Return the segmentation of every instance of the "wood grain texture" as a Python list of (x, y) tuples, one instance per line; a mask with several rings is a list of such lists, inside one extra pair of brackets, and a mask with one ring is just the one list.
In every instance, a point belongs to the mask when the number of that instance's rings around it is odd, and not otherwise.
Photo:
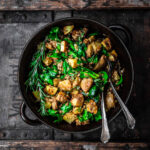
[(22, 141), (0, 141), (0, 149), (5, 148), (5, 150), (11, 149), (12, 150), (21, 150), (25, 149), (30, 150), (60, 150), (58, 149), (65, 150), (104, 150), (108, 149), (111, 150), (115, 150), (119, 149), (120, 150), (131, 150), (129, 149), (135, 150), (139, 149), (140, 150), (148, 150), (150, 147), (150, 143), (145, 143), (139, 142), (141, 143), (113, 143), (103, 144), (99, 142), (95, 143), (89, 142), (68, 142), (50, 141), (35, 141), (31, 140), (25, 141), (26, 140)]
[(150, 1), (148, 0), (77, 0), (79, 1), (73, 0), (6, 0), (0, 0), (0, 10), (71, 10), (90, 9), (94, 9), (113, 8), (150, 8)]

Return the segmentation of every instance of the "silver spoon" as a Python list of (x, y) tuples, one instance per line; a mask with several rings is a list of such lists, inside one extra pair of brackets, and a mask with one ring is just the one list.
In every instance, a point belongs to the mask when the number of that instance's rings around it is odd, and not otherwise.
[(102, 91), (101, 105), (102, 117), (102, 129), (101, 136), (101, 140), (103, 143), (107, 143), (109, 141), (110, 137), (110, 135), (107, 121), (105, 108), (104, 99), (104, 95)]
[[(113, 85), (112, 81), (111, 80), (111, 76), (109, 82), (110, 82), (110, 86), (111, 86), (113, 92), (115, 95), (115, 96), (117, 99), (123, 111), (127, 121), (127, 124), (130, 129), (134, 129), (136, 121), (135, 120), (131, 113), (130, 113), (128, 109), (118, 94), (114, 86)], [(109, 61), (107, 60), (109, 71), (110, 76), (111, 74), (111, 66)]]

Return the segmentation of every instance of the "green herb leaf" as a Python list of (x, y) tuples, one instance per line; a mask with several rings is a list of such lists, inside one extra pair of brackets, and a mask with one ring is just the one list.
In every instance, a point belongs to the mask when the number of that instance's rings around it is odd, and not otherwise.
[(89, 91), (89, 96), (93, 97), (94, 96), (95, 96), (98, 90), (97, 86), (95, 85), (93, 86), (92, 87)]
[(85, 109), (82, 116), (79, 116), (78, 119), (82, 122), (88, 120), (93, 120), (93, 114), (89, 112)]
[(96, 122), (97, 122), (101, 119), (102, 119), (101, 113), (99, 109), (97, 113), (94, 117)]
[(63, 115), (73, 109), (73, 107), (70, 102), (68, 106), (66, 102), (65, 104), (63, 104), (61, 108), (59, 109), (61, 109), (63, 113), (62, 112)]

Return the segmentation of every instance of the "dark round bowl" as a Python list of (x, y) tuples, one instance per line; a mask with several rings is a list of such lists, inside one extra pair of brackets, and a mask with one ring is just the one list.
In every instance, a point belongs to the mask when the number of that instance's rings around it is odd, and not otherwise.
[[(105, 34), (111, 39), (113, 47), (117, 52), (122, 65), (125, 69), (123, 85), (119, 93), (120, 96), (125, 103), (127, 102), (130, 96), (132, 90), (133, 84), (134, 75), (133, 64), (131, 58), (131, 57), (127, 48), (122, 41), (111, 29), (100, 23), (89, 19), (77, 18), (67, 18), (65, 19), (57, 20), (57, 21), (50, 23), (43, 27), (35, 34), (32, 37), (28, 42), (24, 48), (23, 52), (20, 59), (19, 66), (19, 83), (21, 92), (23, 97), (26, 104), (34, 114), (40, 122), (48, 126), (49, 127), (53, 127), (53, 128), (68, 132), (84, 132), (91, 131), (97, 129), (101, 127), (101, 121), (97, 122), (94, 122), (88, 125), (82, 126), (76, 126), (73, 124), (70, 125), (63, 121), (62, 123), (53, 123), (53, 117), (45, 117), (41, 116), (38, 110), (39, 110), (39, 106), (36, 102), (35, 104), (35, 99), (31, 91), (26, 91), (25, 81), (27, 80), (29, 71), (29, 65), (36, 50), (37, 46), (40, 42), (44, 40), (45, 36), (49, 34), (51, 27), (57, 26), (61, 27), (66, 25), (73, 24), (78, 27), (86, 26), (92, 31), (98, 31)], [(118, 103), (114, 110), (113, 109), (108, 112), (107, 115), (108, 120), (111, 121), (119, 115), (121, 109), (120, 108), (120, 107)]]

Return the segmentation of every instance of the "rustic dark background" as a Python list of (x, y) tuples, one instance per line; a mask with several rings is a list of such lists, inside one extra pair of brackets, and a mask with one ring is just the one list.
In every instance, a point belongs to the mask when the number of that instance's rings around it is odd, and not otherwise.
[[(150, 10), (146, 9), (123, 9), (113, 10), (107, 9), (109, 10), (77, 11), (73, 10), (65, 11), (0, 11), (0, 67), (1, 65), (0, 74), (0, 140), (5, 140), (0, 142), (3, 148), (12, 145), (7, 140), (48, 140), (71, 141), (77, 141), (98, 142), (100, 139), (100, 130), (84, 134), (70, 134), (51, 129), (43, 125), (41, 126), (33, 127), (28, 125), (22, 121), (19, 114), (19, 110), (22, 98), (19, 92), (17, 76), (18, 70), (18, 60), (24, 46), (30, 37), (30, 36), (47, 23), (61, 18), (70, 17), (82, 17), (94, 19), (106, 25), (106, 26), (114, 24), (121, 24), (127, 26), (131, 30), (133, 37), (132, 45), (130, 49), (134, 64), (135, 72), (135, 81), (133, 93), (127, 105), (137, 121), (135, 129), (131, 130), (127, 128), (126, 121), (122, 113), (112, 122), (109, 125), (111, 136), (111, 142), (125, 142), (122, 145), (116, 144), (117, 149), (129, 149), (134, 147), (136, 149), (150, 149), (149, 145), (150, 139), (150, 90)], [(36, 148), (39, 146), (39, 142), (30, 141), (32, 146), (30, 148), (23, 142), (13, 144), (20, 150), (23, 146), (24, 149)], [(79, 149), (86, 149), (84, 144), (76, 148)], [(115, 146), (110, 143), (107, 147), (113, 149)], [(30, 117), (35, 118), (29, 110), (27, 112)], [(136, 143), (143, 143), (134, 145), (129, 144), (133, 142)], [(48, 143), (55, 146), (55, 143)], [(62, 143), (62, 145), (65, 150), (65, 146)], [(91, 147), (93, 150), (95, 147)]]

